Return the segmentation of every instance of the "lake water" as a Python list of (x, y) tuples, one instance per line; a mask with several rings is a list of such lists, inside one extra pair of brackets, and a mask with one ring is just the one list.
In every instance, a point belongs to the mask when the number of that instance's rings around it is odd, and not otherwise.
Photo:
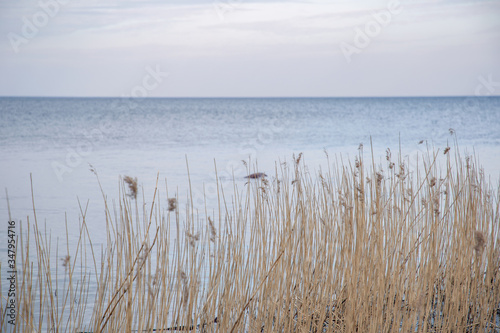
[[(303, 153), (306, 164), (312, 169), (325, 163), (324, 149), (331, 155), (354, 157), (361, 142), (369, 154), (371, 138), (377, 159), (382, 160), (388, 147), (395, 153), (401, 148), (403, 155), (411, 157), (426, 149), (425, 144), (418, 145), (421, 139), (438, 150), (454, 144), (449, 129), (454, 128), (461, 149), (478, 155), (487, 173), (497, 180), (500, 170), (500, 98), (457, 97), (453, 98), (345, 98), (206, 99), (124, 99), (90, 98), (0, 98), (0, 186), (8, 190), (12, 217), (23, 221), (32, 210), (30, 180), (31, 173), (39, 222), (43, 220), (56, 235), (64, 224), (66, 212), (69, 223), (77, 222), (80, 213), (77, 197), (83, 205), (89, 200), (88, 225), (99, 233), (104, 218), (102, 197), (94, 174), (88, 170), (90, 163), (97, 171), (106, 194), (111, 199), (118, 197), (119, 176), (137, 177), (147, 199), (152, 196), (158, 172), (163, 190), (166, 178), (171, 196), (177, 191), (181, 199), (186, 197), (188, 183), (187, 160), (193, 189), (200, 202), (205, 184), (205, 192), (213, 190), (215, 182), (215, 162), (221, 180), (243, 180), (246, 170), (241, 160), (248, 160), (249, 156), (258, 163), (259, 170), (272, 174), (276, 161), (290, 160), (293, 154)], [(3, 190), (0, 195), (0, 214), (6, 222), (8, 218), (5, 194)]]
[(105, 220), (103, 199), (95, 176), (90, 170), (90, 163), (97, 172), (109, 201), (118, 199), (119, 177), (127, 175), (138, 178), (141, 197), (143, 189), (146, 202), (151, 201), (158, 172), (161, 190), (165, 191), (166, 178), (170, 198), (179, 195), (179, 207), (185, 206), (188, 189), (188, 164), (195, 204), (203, 207), (203, 192), (209, 205), (215, 204), (215, 164), (221, 182), (245, 182), (246, 170), (242, 160), (256, 162), (259, 170), (272, 175), (277, 162), (291, 159), (293, 154), (301, 153), (311, 171), (326, 163), (325, 150), (332, 156), (341, 156), (346, 160), (354, 158), (361, 142), (369, 155), (371, 140), (377, 161), (384, 161), (387, 147), (395, 154), (400, 150), (411, 161), (428, 146), (441, 150), (454, 144), (455, 136), (449, 133), (453, 129), (462, 152), (475, 153), (495, 183), (500, 173), (500, 97), (458, 97), (454, 98), (340, 98), (170, 99), (56, 98), (0, 98), (0, 188), (0, 215), (4, 222), (0, 230), (0, 244), (6, 244), (8, 215), (5, 188), (8, 192), (12, 220), (26, 222), (26, 216), (32, 214), (30, 173), (32, 177), (38, 222), (45, 223), (53, 238), (66, 239), (65, 221), (67, 217), (71, 240), (79, 235), (71, 233), (72, 226), (78, 226), (80, 211), (78, 200), (85, 206), (88, 201), (87, 224), (95, 245), (104, 244), (103, 225)]

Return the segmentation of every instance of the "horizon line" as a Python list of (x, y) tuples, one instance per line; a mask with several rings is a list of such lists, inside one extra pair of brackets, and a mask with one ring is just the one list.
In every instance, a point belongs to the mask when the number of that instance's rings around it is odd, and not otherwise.
[(338, 98), (338, 99), (359, 98), (448, 98), (493, 97), (500, 97), (500, 93), (499, 95), (482, 95), (478, 96), (474, 95), (413, 95), (391, 96), (151, 96), (143, 97), (121, 96), (60, 96), (46, 95), (48, 96), (40, 95), (0, 95), (0, 98), (50, 98), (54, 99), (58, 98), (63, 99), (67, 98), (70, 99), (84, 99), (88, 98), (95, 99), (141, 99), (316, 99), (325, 99), (329, 98), (333, 99)]

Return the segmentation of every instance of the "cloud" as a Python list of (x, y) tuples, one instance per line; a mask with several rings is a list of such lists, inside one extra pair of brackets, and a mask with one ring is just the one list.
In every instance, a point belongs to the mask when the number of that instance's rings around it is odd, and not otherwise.
[[(0, 71), (18, 76), (11, 83), (0, 82), (0, 95), (36, 91), (38, 95), (50, 89), (52, 94), (63, 89), (68, 94), (81, 93), (115, 95), (124, 88), (122, 82), (139, 76), (145, 66), (159, 64), (172, 70), (181, 84), (161, 93), (189, 95), (206, 95), (207, 91), (219, 95), (253, 95), (262, 93), (263, 81), (274, 82), (271, 86), (264, 85), (271, 95), (282, 94), (290, 87), (290, 94), (313, 95), (328, 92), (356, 95), (360, 91), (370, 93), (370, 87), (362, 88), (361, 79), (366, 82), (382, 82), (373, 91), (384, 95), (399, 94), (394, 81), (404, 71), (405, 79), (414, 72), (413, 89), (420, 92), (435, 89), (436, 94), (444, 90), (437, 86), (431, 88), (426, 80), (433, 72), (456, 81), (459, 76), (477, 75), (486, 68), (493, 73), (500, 71), (497, 61), (493, 60), (500, 52), (500, 2), (493, 1), (400, 1), (402, 11), (358, 54), (353, 55), (353, 63), (347, 64), (339, 47), (341, 42), (352, 43), (355, 36), (355, 28), (364, 29), (375, 12), (386, 9), (389, 1), (250, 1), (246, 0), (182, 1), (166, 2), (157, 0), (139, 1), (92, 1), (70, 1), (26, 44), (21, 45), (18, 53), (14, 53), (7, 37), (0, 40)], [(29, 0), (8, 5), (0, 4), (0, 32), (4, 37), (10, 32), (21, 33), (23, 16), (29, 19), (41, 8)], [(35, 73), (40, 76), (37, 86), (25, 81)], [(82, 78), (68, 85), (71, 75)], [(58, 78), (67, 83), (61, 85), (50, 83)], [(454, 83), (450, 82), (445, 92), (453, 91)], [(223, 81), (214, 84), (214, 75)], [(362, 76), (362, 67), (370, 76)], [(292, 79), (293, 71), (301, 76)], [(392, 82), (383, 83), (387, 76)]]

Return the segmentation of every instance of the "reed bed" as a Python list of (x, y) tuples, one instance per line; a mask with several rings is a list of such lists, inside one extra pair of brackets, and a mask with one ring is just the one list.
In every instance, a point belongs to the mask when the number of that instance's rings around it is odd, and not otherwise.
[[(4, 308), (0, 317), (0, 332), (156, 332), (179, 331), (217, 332), (496, 332), (500, 330), (500, 297), (499, 188), (489, 183), (475, 158), (447, 150), (428, 153), (412, 166), (400, 156), (394, 161), (389, 151), (381, 164), (365, 160), (361, 148), (355, 159), (345, 162), (328, 160), (328, 169), (310, 172), (300, 155), (289, 162), (278, 163), (273, 175), (266, 178), (233, 181), (230, 185), (218, 184), (217, 207), (194, 207), (192, 198), (169, 197), (167, 188), (157, 184), (152, 201), (138, 198), (137, 179), (128, 176), (123, 180), (118, 203), (109, 204), (105, 195), (107, 247), (95, 249), (87, 230), (84, 207), (79, 228), (80, 239), (74, 252), (58, 255), (62, 260), (52, 260), (50, 235), (39, 229), (34, 203), (34, 218), (28, 219), (19, 241), (17, 295), (18, 316), (15, 327), (7, 323)], [(64, 273), (64, 281), (53, 277)]]

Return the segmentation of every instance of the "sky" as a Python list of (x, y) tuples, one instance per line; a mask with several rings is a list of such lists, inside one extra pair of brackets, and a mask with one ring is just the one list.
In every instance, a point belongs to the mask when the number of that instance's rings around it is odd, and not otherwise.
[(0, 0), (0, 96), (47, 96), (200, 97), (323, 97), (500, 95), (500, 0), (349, 0), (330, 1), (314, 0), (290, 1), (213, 0), (162, 1), (158, 0)]

